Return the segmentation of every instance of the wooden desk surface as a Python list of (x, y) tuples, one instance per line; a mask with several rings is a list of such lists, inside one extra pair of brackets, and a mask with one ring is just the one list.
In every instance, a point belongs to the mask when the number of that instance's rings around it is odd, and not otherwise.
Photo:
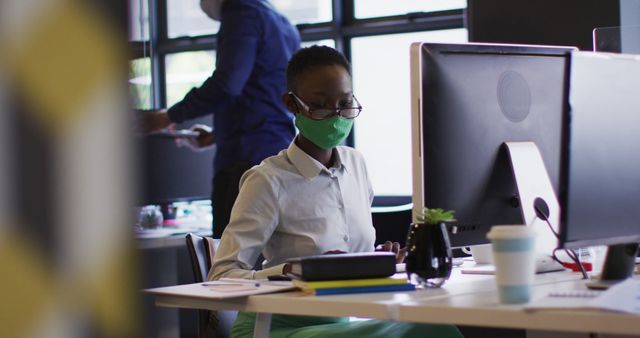
[[(217, 310), (222, 309), (281, 314), (332, 316), (351, 316), (389, 320), (426, 323), (434, 323), (556, 331), (589, 332), (640, 335), (640, 316), (594, 311), (573, 310), (569, 311), (525, 311), (523, 306), (499, 305), (494, 276), (478, 275), (462, 275), (457, 268), (452, 277), (442, 288), (421, 290), (413, 292), (378, 293), (326, 296), (319, 297), (304, 295), (300, 292), (288, 292), (222, 300), (156, 295), (156, 302), (158, 306)], [(547, 295), (549, 291), (561, 289), (571, 290), (583, 284), (578, 273), (561, 272), (537, 275), (534, 290), (534, 299)]]
[[(640, 316), (629, 314), (616, 313), (594, 310), (526, 310), (524, 305), (505, 305), (499, 303), (497, 292), (495, 289), (478, 293), (471, 292), (450, 297), (434, 297), (408, 301), (398, 305), (394, 310), (398, 319), (402, 321), (425, 323), (447, 323), (461, 325), (553, 331), (636, 335), (640, 335)], [(539, 281), (533, 290), (532, 301), (546, 297), (551, 291), (572, 290), (586, 289), (584, 280), (564, 280), (560, 279), (553, 281), (556, 274), (550, 274), (548, 282)]]
[(442, 288), (426, 289), (409, 292), (397, 292), (354, 294), (316, 297), (307, 295), (297, 291), (253, 296), (242, 298), (219, 300), (161, 295), (156, 295), (156, 305), (161, 306), (218, 310), (222, 309), (283, 314), (315, 315), (322, 316), (351, 316), (390, 320), (395, 319), (390, 311), (390, 305), (403, 303), (413, 300), (427, 299), (434, 297), (448, 297), (454, 294), (492, 290), (493, 276), (473, 275), (460, 275), (458, 270), (454, 273), (458, 278), (453, 278)]

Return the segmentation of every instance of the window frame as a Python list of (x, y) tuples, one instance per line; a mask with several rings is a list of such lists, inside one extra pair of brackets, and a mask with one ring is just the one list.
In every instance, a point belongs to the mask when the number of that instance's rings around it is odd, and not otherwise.
[[(332, 0), (332, 21), (328, 22), (296, 25), (303, 42), (330, 39), (334, 40), (336, 48), (351, 62), (351, 39), (359, 37), (462, 28), (466, 28), (465, 9), (456, 9), (433, 12), (420, 12), (380, 17), (362, 18), (355, 18), (355, 0)], [(167, 102), (165, 57), (170, 54), (182, 52), (212, 50), (217, 49), (217, 38), (215, 34), (190, 37), (168, 38), (167, 0), (143, 0), (149, 2), (149, 41), (130, 41), (130, 59), (145, 57), (151, 57), (152, 99), (152, 108), (157, 109), (165, 107)], [(375, 204), (385, 204), (408, 200), (407, 197), (399, 196), (376, 196)], [(354, 146), (354, 131), (345, 140), (347, 145)]]
[[(364, 18), (360, 19), (355, 17), (355, 0), (332, 0), (333, 21), (328, 22), (296, 25), (300, 33), (302, 41), (311, 41), (327, 39), (333, 39), (336, 43), (336, 49), (343, 53), (347, 59), (351, 62), (350, 43), (352, 38), (367, 36), (460, 28), (465, 28), (464, 9), (457, 9), (425, 13), (421, 12), (381, 17)], [(152, 58), (152, 76), (154, 80), (154, 108), (164, 107), (166, 103), (166, 95), (164, 87), (166, 79), (164, 59), (167, 54), (192, 51), (215, 50), (217, 46), (217, 39), (215, 34), (190, 37), (168, 38), (167, 0), (149, 0), (150, 41), (130, 41), (131, 59), (148, 56)]]

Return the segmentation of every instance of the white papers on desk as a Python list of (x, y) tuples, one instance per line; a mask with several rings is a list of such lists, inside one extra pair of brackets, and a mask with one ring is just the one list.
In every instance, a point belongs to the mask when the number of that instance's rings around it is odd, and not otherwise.
[(553, 296), (547, 296), (541, 299), (534, 301), (525, 307), (526, 310), (536, 311), (541, 310), (574, 310), (578, 309), (583, 310), (600, 310), (629, 313), (640, 315), (640, 279), (634, 278), (630, 278), (622, 282), (615, 285), (595, 297), (584, 297), (579, 295)]
[(193, 298), (212, 299), (222, 299), (229, 298), (244, 297), (253, 295), (280, 292), (296, 289), (291, 282), (274, 281), (274, 282), (263, 280), (251, 280), (225, 279), (218, 281), (210, 281), (202, 283), (198, 283), (148, 289), (144, 290), (145, 292), (158, 295), (181, 296), (185, 296)]

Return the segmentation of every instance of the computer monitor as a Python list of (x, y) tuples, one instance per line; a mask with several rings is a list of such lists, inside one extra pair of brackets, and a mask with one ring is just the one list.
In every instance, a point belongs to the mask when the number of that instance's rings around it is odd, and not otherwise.
[(568, 147), (562, 161), (560, 180), (560, 199), (562, 207), (560, 233), (561, 245), (571, 248), (599, 245), (610, 245), (602, 275), (604, 279), (623, 279), (629, 276), (633, 270), (640, 234), (640, 91), (640, 55), (634, 55), (576, 52), (571, 55), (571, 74), (569, 94), (570, 112), (570, 126), (566, 126)]
[[(553, 216), (559, 218), (559, 209), (555, 195), (558, 191), (563, 130), (567, 111), (566, 98), (568, 55), (574, 48), (512, 45), (414, 43), (411, 48), (413, 183), (414, 214), (425, 207), (455, 210), (454, 232), (450, 234), (452, 246), (457, 247), (487, 243), (486, 233), (491, 226), (501, 224), (529, 224), (540, 228), (542, 232), (548, 231), (547, 225), (536, 217), (532, 199), (545, 193)], [(541, 242), (546, 248), (537, 250), (550, 253), (558, 244), (550, 230)], [(526, 145), (524, 153), (514, 150), (520, 145)]]
[[(142, 192), (141, 199), (138, 204), (142, 205), (151, 204), (159, 204), (164, 205), (180, 201), (207, 200), (211, 198), (213, 171), (213, 159), (215, 155), (215, 149), (201, 152), (195, 152), (185, 147), (177, 147), (175, 139), (167, 136), (153, 135), (149, 135), (140, 138), (140, 169), (138, 174)], [(211, 117), (204, 117), (176, 125), (178, 129), (188, 129), (192, 125), (197, 123), (211, 125)]]
[[(640, 54), (640, 25), (631, 25), (611, 27), (598, 27), (593, 30), (593, 39), (594, 51), (633, 54)], [(640, 10), (640, 2), (636, 2), (639, 8)]]

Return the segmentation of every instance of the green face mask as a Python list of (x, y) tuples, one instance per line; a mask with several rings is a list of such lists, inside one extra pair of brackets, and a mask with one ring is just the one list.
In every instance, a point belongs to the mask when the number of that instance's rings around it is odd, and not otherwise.
[(301, 134), (319, 147), (325, 149), (330, 149), (340, 144), (348, 135), (353, 125), (353, 119), (347, 119), (340, 116), (336, 116), (322, 120), (313, 120), (301, 114), (296, 114), (295, 123)]

